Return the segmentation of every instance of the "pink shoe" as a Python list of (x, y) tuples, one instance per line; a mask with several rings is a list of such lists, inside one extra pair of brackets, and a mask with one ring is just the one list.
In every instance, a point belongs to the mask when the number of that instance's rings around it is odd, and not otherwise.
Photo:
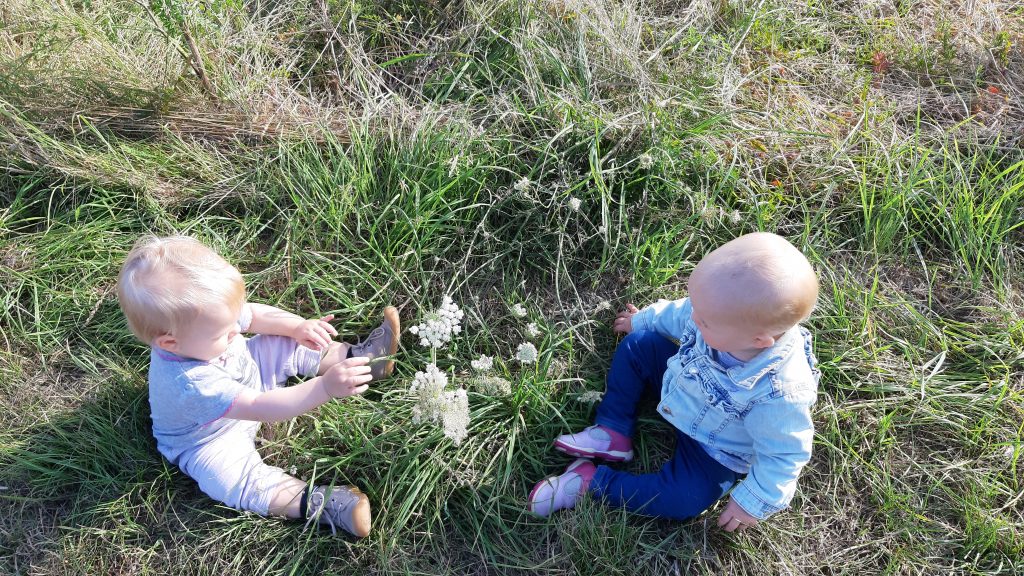
[(528, 511), (546, 517), (555, 511), (574, 507), (580, 495), (585, 494), (592, 478), (597, 469), (590, 460), (580, 458), (576, 460), (567, 467), (563, 474), (547, 478), (537, 483), (530, 493), (528, 503)]
[(559, 436), (554, 442), (555, 448), (570, 455), (587, 458), (599, 458), (609, 461), (621, 462), (633, 460), (632, 442), (630, 438), (620, 433), (600, 425), (593, 425), (578, 433)]

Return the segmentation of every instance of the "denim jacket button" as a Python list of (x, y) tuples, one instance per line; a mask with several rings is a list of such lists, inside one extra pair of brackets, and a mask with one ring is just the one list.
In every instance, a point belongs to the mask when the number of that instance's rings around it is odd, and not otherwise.
[(671, 409), (667, 406), (663, 406), (662, 409), (662, 410), (665, 414), (672, 415), (672, 413)]

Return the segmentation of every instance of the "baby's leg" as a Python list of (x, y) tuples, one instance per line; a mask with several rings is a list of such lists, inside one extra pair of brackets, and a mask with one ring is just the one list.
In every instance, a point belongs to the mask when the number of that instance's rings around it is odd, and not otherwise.
[(653, 516), (680, 519), (692, 518), (700, 514), (728, 492), (738, 479), (739, 475), (711, 458), (698, 443), (685, 434), (677, 433), (677, 446), (673, 458), (656, 473), (636, 475), (614, 470), (605, 466), (599, 466), (589, 486), (589, 492), (596, 498), (602, 498), (610, 505)]
[(308, 484), (289, 475), (273, 495), (270, 502), (269, 509), (269, 515), (280, 516), (295, 519), (302, 518), (301, 507), (302, 496), (308, 488)]
[(200, 489), (210, 497), (233, 508), (252, 511), (262, 515), (271, 514), (271, 503), (283, 487), (291, 485), (297, 481), (278, 467), (266, 465), (256, 450), (251, 432), (248, 428), (239, 427), (200, 447), (181, 459), (180, 464), (183, 471), (198, 482)]
[(350, 348), (350, 344), (342, 342), (331, 342), (329, 348), (321, 360), (317, 374), (322, 375), (332, 366), (340, 362), (348, 357), (348, 352)]
[[(248, 339), (246, 343), (249, 352), (258, 367), (263, 390), (270, 390), (290, 377), (298, 375), (309, 376), (316, 375), (322, 365), (321, 352), (307, 348), (298, 344), (294, 339), (288, 337), (272, 335), (259, 335)], [(331, 354), (330, 348), (327, 354)]]
[(614, 354), (607, 380), (606, 391), (598, 408), (595, 423), (620, 433), (628, 437), (632, 436), (637, 414), (637, 407), (645, 392), (661, 392), (662, 379), (667, 367), (667, 362), (678, 350), (678, 345), (654, 331), (636, 331), (626, 336), (618, 346)]

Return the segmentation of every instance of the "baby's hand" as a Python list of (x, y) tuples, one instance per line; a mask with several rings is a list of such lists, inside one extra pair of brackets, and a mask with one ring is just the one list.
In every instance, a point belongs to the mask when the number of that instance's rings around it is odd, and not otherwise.
[(758, 524), (759, 521), (744, 510), (730, 498), (730, 499), (725, 509), (720, 516), (718, 522), (718, 526), (728, 532), (738, 531), (742, 532), (751, 526)]
[(632, 324), (631, 317), (640, 311), (632, 304), (627, 304), (626, 310), (620, 311), (613, 323), (613, 328), (614, 332), (619, 332), (627, 334), (632, 331)]
[(335, 317), (332, 315), (328, 315), (318, 319), (313, 319), (305, 320), (294, 329), (291, 336), (294, 339), (301, 345), (311, 349), (321, 351), (328, 348), (333, 336), (337, 336), (338, 332), (328, 322)]
[(334, 398), (341, 398), (354, 395), (361, 394), (368, 389), (368, 382), (372, 381), (371, 369), (368, 365), (369, 359), (365, 357), (353, 357), (344, 360), (331, 367), (321, 376), (325, 390)]

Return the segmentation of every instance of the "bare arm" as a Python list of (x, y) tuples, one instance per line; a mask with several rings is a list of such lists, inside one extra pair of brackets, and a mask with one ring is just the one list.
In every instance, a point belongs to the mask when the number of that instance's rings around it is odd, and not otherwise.
[(355, 357), (343, 361), (331, 367), (325, 374), (288, 388), (279, 388), (262, 393), (251, 390), (244, 391), (237, 396), (231, 407), (223, 417), (232, 419), (271, 422), (286, 420), (305, 413), (335, 398), (341, 398), (366, 392), (371, 377), (367, 357)]
[(249, 327), (249, 332), (260, 334), (277, 335), (290, 337), (296, 340), (302, 345), (315, 350), (323, 350), (328, 347), (333, 336), (337, 336), (337, 331), (329, 323), (334, 316), (330, 315), (317, 319), (306, 320), (299, 316), (272, 306), (256, 303), (249, 303), (252, 313), (252, 317)]

